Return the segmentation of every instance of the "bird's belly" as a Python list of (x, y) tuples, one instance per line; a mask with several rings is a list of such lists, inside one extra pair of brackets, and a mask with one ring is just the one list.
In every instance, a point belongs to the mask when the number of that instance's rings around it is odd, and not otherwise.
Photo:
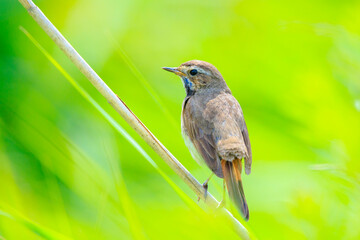
[(185, 144), (189, 150), (191, 155), (199, 165), (203, 165), (205, 162), (200, 154), (195, 147), (190, 138), (186, 133), (186, 132), (182, 125), (182, 135), (184, 139)]

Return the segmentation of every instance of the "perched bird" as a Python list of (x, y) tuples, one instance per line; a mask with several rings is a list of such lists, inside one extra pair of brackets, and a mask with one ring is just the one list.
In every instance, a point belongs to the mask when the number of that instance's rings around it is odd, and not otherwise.
[(192, 155), (197, 160), (204, 161), (213, 173), (204, 184), (205, 190), (207, 190), (207, 184), (213, 174), (224, 179), (224, 192), (226, 184), (230, 197), (246, 220), (249, 220), (249, 212), (243, 189), (241, 178), (242, 166), (242, 159), (244, 159), (245, 174), (250, 174), (252, 161), (252, 155), (248, 132), (244, 119), (242, 110), (238, 102), (232, 94), (221, 74), (212, 64), (203, 61), (193, 60), (184, 63), (176, 68), (172, 68), (164, 67), (163, 69), (174, 73), (182, 79), (186, 92), (186, 96), (183, 102), (181, 123), (182, 127), (182, 131), (186, 144)]

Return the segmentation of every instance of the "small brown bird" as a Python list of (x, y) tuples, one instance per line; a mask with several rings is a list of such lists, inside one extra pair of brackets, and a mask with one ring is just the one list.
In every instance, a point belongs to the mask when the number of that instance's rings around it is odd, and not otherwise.
[(249, 220), (249, 212), (243, 189), (241, 178), (242, 166), (242, 159), (244, 159), (245, 173), (250, 175), (252, 160), (252, 155), (249, 137), (242, 110), (238, 102), (234, 97), (219, 71), (211, 64), (203, 61), (193, 60), (184, 63), (176, 68), (170, 68), (166, 67), (162, 69), (175, 73), (182, 79), (186, 92), (186, 96), (183, 102), (181, 123), (183, 135), (186, 143), (193, 157), (197, 160), (204, 161), (213, 173), (204, 184), (205, 189), (207, 189), (207, 184), (213, 174), (225, 179), (224, 188), (226, 184), (230, 197), (246, 220)]

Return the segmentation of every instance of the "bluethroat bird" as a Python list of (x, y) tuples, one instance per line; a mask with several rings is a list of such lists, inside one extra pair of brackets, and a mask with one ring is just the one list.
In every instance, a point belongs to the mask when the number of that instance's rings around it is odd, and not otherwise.
[(174, 73), (182, 79), (186, 92), (186, 96), (183, 102), (181, 123), (182, 131), (185, 142), (191, 153), (194, 159), (205, 163), (213, 172), (203, 185), (207, 191), (207, 183), (214, 174), (219, 177), (224, 179), (224, 192), (226, 184), (230, 197), (239, 210), (244, 219), (249, 220), (249, 212), (247, 203), (245, 197), (241, 179), (242, 167), (242, 159), (244, 159), (245, 174), (250, 174), (252, 161), (252, 155), (248, 131), (245, 122), (242, 110), (239, 103), (232, 94), (221, 74), (212, 64), (203, 61), (193, 60), (184, 63), (176, 68), (172, 68), (164, 67), (163, 69)]

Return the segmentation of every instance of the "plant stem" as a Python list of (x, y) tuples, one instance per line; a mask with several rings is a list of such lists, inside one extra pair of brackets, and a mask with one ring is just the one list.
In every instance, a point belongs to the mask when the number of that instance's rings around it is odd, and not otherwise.
[[(200, 196), (210, 208), (215, 209), (219, 203), (210, 193), (207, 193), (206, 202), (204, 196), (205, 192), (203, 187), (190, 173), (160, 142), (125, 104), (106, 84), (88, 64), (62, 35), (35, 4), (30, 0), (18, 0), (32, 17), (64, 53), (86, 77), (94, 86), (106, 99), (110, 104), (141, 137), (183, 180), (193, 191), (198, 196)], [(242, 239), (250, 239), (249, 233), (243, 225), (227, 210), (224, 208), (220, 210), (233, 224), (235, 230)]]

